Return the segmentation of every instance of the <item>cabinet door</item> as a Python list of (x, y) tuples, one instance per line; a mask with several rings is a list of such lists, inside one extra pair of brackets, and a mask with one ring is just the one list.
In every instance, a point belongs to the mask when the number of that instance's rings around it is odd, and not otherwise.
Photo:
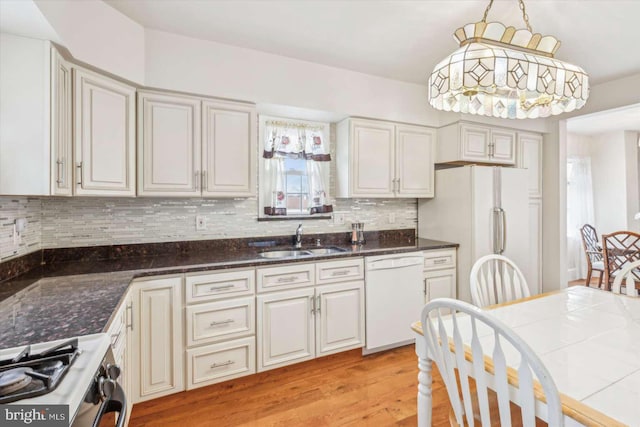
[(143, 401), (184, 390), (183, 342), (182, 301), (182, 277), (171, 277), (135, 283), (133, 304), (135, 333), (137, 338), (137, 347), (135, 364), (133, 372), (137, 373), (138, 393), (133, 393), (137, 401)]
[(527, 169), (529, 177), (528, 182), (529, 197), (539, 198), (542, 197), (542, 157), (543, 153), (542, 136), (538, 134), (518, 133), (518, 167)]
[(314, 315), (313, 311), (314, 295), (314, 288), (306, 288), (257, 296), (257, 324), (259, 325), (257, 333), (258, 361), (258, 371), (263, 371), (315, 358), (314, 337)]
[(443, 270), (438, 270), (428, 271), (424, 273), (425, 289), (425, 303), (436, 298), (456, 298), (456, 269), (445, 269)]
[(216, 103), (205, 100), (202, 113), (203, 131), (202, 159), (203, 187), (202, 192), (203, 196), (242, 197), (255, 196), (256, 192), (255, 178), (256, 174), (257, 128), (255, 107), (248, 105), (225, 103)]
[(490, 150), (492, 163), (508, 164), (515, 165), (516, 149), (516, 143), (515, 132), (499, 130), (491, 130), (491, 148)]
[(394, 125), (382, 122), (352, 120), (351, 137), (352, 141), (350, 161), (351, 181), (352, 185), (351, 192), (351, 197), (393, 197), (394, 193), (394, 130)]
[(154, 93), (139, 93), (138, 102), (138, 167), (139, 171), (138, 194), (148, 196), (188, 196), (201, 195), (201, 175), (200, 160), (201, 152), (200, 99), (188, 97), (163, 95)]
[(51, 140), (51, 195), (68, 196), (72, 195), (73, 187), (72, 124), (72, 109), (71, 66), (60, 55), (54, 47), (51, 51)]
[(73, 68), (74, 86), (74, 100), (73, 111), (75, 135), (75, 194), (80, 195), (116, 195), (135, 196), (135, 88), (128, 86), (109, 78), (84, 70)]
[(364, 289), (364, 281), (358, 281), (332, 285), (319, 286), (316, 290), (316, 355), (321, 356), (364, 346), (365, 336)]
[(396, 190), (396, 196), (421, 198), (434, 196), (434, 169), (435, 147), (435, 130), (422, 127), (402, 125), (404, 126), (396, 126), (396, 164), (395, 168)]
[(542, 199), (529, 199), (530, 238), (528, 247), (529, 249), (529, 263), (528, 268), (529, 276), (527, 280), (531, 294), (534, 295), (543, 291), (541, 282), (542, 278), (542, 239), (543, 235), (542, 222)]
[(460, 124), (460, 154), (461, 160), (472, 161), (486, 162), (490, 161), (490, 128)]

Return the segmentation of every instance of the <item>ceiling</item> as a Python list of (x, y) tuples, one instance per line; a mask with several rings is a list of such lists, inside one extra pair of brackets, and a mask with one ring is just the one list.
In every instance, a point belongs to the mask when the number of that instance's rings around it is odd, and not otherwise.
[(640, 104), (636, 104), (629, 106), (576, 117), (567, 120), (567, 131), (571, 133), (586, 135), (593, 135), (610, 132), (624, 130), (640, 132)]
[[(455, 29), (467, 23), (480, 21), (488, 2), (483, 0), (409, 1), (355, 0), (237, 0), (232, 1), (198, 0), (103, 0), (145, 27), (257, 50), (403, 81), (424, 84), (434, 65), (458, 47), (451, 36)], [(640, 56), (636, 47), (640, 40), (640, 25), (636, 22), (640, 12), (640, 1), (527, 0), (525, 4), (534, 33), (555, 35), (563, 43), (556, 57), (582, 66), (590, 75), (593, 84), (640, 72)], [(494, 2), (487, 21), (500, 21), (508, 25), (523, 27), (517, 0), (499, 0)]]

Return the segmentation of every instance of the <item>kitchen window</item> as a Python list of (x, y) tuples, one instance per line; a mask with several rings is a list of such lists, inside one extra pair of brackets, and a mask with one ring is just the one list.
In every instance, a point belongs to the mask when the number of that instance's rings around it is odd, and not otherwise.
[(330, 159), (328, 143), (329, 124), (287, 119), (272, 118), (260, 116), (260, 140), (263, 146), (259, 177), (260, 188), (259, 199), (259, 219), (274, 218), (278, 219), (307, 217), (312, 218), (332, 213), (333, 207), (329, 204), (327, 191)]

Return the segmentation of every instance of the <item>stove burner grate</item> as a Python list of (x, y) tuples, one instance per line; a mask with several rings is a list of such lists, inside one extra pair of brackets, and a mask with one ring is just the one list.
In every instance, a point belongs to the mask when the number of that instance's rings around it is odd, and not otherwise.
[(28, 346), (14, 358), (0, 361), (0, 404), (12, 402), (26, 398), (34, 397), (48, 393), (56, 388), (72, 364), (80, 353), (77, 339), (73, 339), (37, 354), (30, 354), (30, 347)]

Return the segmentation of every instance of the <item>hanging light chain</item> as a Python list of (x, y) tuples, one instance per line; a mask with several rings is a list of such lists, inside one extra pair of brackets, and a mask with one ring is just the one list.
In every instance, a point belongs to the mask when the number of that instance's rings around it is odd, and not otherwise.
[(526, 12), (525, 5), (523, 0), (519, 0), (519, 6), (522, 12), (523, 19), (529, 32), (533, 33), (531, 26), (530, 26), (528, 14)]
[[(522, 12), (522, 16), (527, 28), (529, 32), (533, 33), (533, 31), (530, 25), (529, 20), (528, 13), (527, 15), (525, 5), (523, 0), (518, 0), (519, 2), (519, 7)], [(490, 0), (488, 5), (485, 10), (482, 20), (482, 22), (486, 22), (488, 15), (489, 12), (493, 4), (494, 0)]]

